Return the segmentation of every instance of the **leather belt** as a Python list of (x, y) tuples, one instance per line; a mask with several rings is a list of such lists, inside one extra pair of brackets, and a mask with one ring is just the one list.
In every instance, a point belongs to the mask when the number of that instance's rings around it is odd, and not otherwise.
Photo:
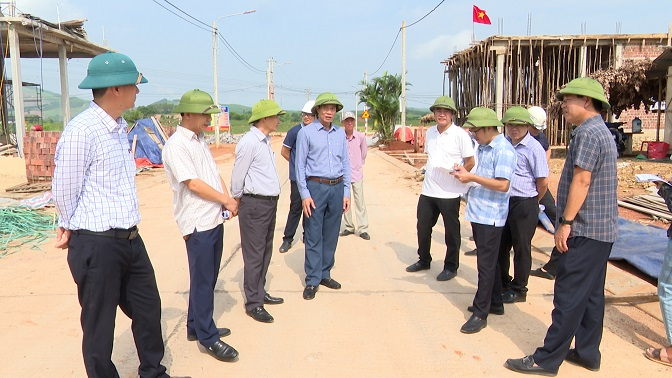
[(74, 230), (72, 232), (78, 235), (86, 235), (99, 236), (120, 239), (126, 239), (131, 240), (135, 239), (138, 235), (139, 231), (136, 225), (128, 229), (112, 229), (105, 231), (100, 232), (85, 230), (84, 229)]
[(309, 176), (311, 177), (306, 177), (310, 180), (329, 185), (335, 185), (342, 182), (343, 180), (343, 176), (333, 179), (324, 178), (313, 176)]
[(247, 193), (246, 193), (242, 195), (244, 196), (251, 197), (256, 199), (269, 200), (273, 201), (274, 200), (278, 200), (279, 198), (279, 196), (268, 196), (255, 194)]

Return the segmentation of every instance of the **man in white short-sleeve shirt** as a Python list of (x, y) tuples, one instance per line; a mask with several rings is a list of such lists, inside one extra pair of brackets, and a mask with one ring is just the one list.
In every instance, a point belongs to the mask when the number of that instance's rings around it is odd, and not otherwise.
[(459, 252), (461, 240), (459, 216), (460, 196), (468, 191), (469, 186), (461, 183), (449, 173), (455, 165), (463, 165), (468, 171), (474, 167), (474, 150), (471, 138), (467, 132), (453, 123), (453, 118), (457, 111), (454, 100), (449, 97), (441, 95), (430, 108), (434, 115), (437, 124), (426, 131), (425, 152), (429, 155), (421, 194), (418, 201), (417, 210), (418, 261), (406, 268), (406, 272), (415, 272), (429, 269), (432, 258), (430, 252), (432, 227), (437, 223), (439, 214), (443, 217), (446, 249), (443, 269), (437, 277), (438, 281), (448, 281), (456, 276), (459, 263)]

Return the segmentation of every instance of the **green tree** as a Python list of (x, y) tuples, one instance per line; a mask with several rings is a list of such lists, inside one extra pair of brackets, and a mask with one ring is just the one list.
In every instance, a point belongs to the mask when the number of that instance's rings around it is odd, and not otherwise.
[[(358, 94), (360, 98), (360, 103), (366, 103), (369, 108), (374, 130), (381, 141), (385, 142), (391, 140), (393, 136), (394, 126), (400, 114), (400, 104), (399, 99), (402, 89), (401, 75), (391, 75), (386, 72), (382, 76), (373, 78), (369, 83), (361, 82), (364, 87)], [(411, 84), (406, 83), (407, 86)]]

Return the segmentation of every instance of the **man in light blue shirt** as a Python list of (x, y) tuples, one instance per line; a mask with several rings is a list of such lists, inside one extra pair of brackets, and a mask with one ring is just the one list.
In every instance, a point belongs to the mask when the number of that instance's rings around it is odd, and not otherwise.
[(297, 146), (296, 167), (297, 181), (302, 200), (302, 206), (305, 219), (305, 256), (306, 286), (303, 293), (304, 300), (313, 299), (320, 284), (332, 289), (340, 289), (341, 285), (331, 277), (330, 273), (335, 261), (335, 252), (338, 240), (341, 217), (350, 207), (350, 195), (351, 173), (345, 131), (333, 123), (333, 117), (344, 107), (333, 93), (325, 92), (317, 97), (313, 112), (317, 117), (316, 121), (299, 130)]
[(474, 239), (477, 249), (478, 288), (472, 305), (467, 309), (474, 313), (461, 329), (462, 333), (475, 333), (487, 326), (488, 313), (503, 314), (504, 310), (501, 295), (501, 276), (498, 265), (499, 247), (503, 228), (507, 219), (510, 183), (516, 166), (516, 154), (512, 144), (496, 129), (502, 125), (493, 110), (482, 107), (478, 107), (471, 110), (463, 127), (470, 130), (479, 145), (477, 153), (477, 167), (475, 173), (471, 173), (462, 166), (456, 167), (453, 174), (461, 183), (473, 183), (473, 187), (469, 189), (465, 219), (471, 222)]

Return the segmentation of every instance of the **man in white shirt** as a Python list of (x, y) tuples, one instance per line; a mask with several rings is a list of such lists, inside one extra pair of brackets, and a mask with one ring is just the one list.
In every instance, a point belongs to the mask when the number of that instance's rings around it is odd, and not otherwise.
[(446, 96), (440, 96), (430, 108), (434, 115), (437, 124), (426, 131), (425, 151), (428, 155), (426, 171), (421, 194), (418, 201), (417, 209), (418, 261), (406, 268), (406, 272), (415, 272), (429, 269), (432, 258), (430, 252), (432, 227), (437, 223), (439, 214), (443, 217), (446, 249), (443, 269), (437, 277), (437, 281), (446, 281), (455, 278), (459, 264), (459, 252), (461, 240), (459, 215), (460, 201), (460, 195), (466, 193), (469, 186), (461, 183), (454, 177), (450, 173), (455, 165), (463, 165), (466, 170), (470, 171), (474, 166), (474, 149), (469, 133), (453, 123), (453, 119), (457, 111), (454, 100)]
[(174, 192), (173, 205), (175, 218), (186, 245), (190, 276), (190, 286), (187, 319), (187, 340), (192, 341), (198, 340), (214, 358), (223, 361), (233, 361), (239, 353), (233, 348), (219, 339), (222, 336), (230, 335), (230, 330), (226, 328), (217, 328), (213, 319), (214, 301), (214, 290), (218, 277), (223, 248), (223, 236), (222, 211), (228, 209), (234, 216), (237, 212), (237, 202), (229, 196), (226, 186), (218, 172), (214, 159), (205, 140), (203, 131), (211, 124), (211, 114), (220, 113), (220, 109), (206, 92), (195, 89), (185, 93), (173, 111), (182, 115), (182, 123), (166, 143), (161, 153), (169, 183)]

